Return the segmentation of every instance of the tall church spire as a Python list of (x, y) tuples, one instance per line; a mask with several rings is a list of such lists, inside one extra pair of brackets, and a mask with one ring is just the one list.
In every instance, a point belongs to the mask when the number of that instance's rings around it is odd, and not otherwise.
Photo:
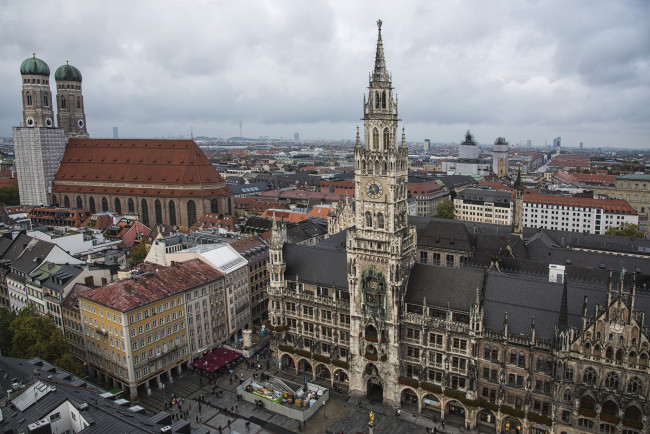
[(385, 61), (383, 47), (381, 31), (382, 21), (378, 19), (377, 23), (378, 29), (378, 36), (376, 53), (374, 74), (373, 75), (373, 81), (386, 81), (388, 80)]

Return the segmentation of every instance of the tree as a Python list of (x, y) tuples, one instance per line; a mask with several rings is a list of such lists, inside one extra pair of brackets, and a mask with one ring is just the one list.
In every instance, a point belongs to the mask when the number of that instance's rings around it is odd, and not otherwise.
[(12, 323), (16, 317), (16, 312), (9, 309), (3, 306), (0, 310), (0, 354), (5, 355), (9, 355), (11, 351), (11, 340), (12, 335), (10, 331), (11, 322)]
[(606, 235), (610, 235), (621, 236), (632, 238), (644, 238), (645, 234), (639, 229), (639, 226), (631, 223), (624, 222), (618, 227), (611, 227), (606, 230)]
[(434, 217), (438, 218), (449, 219), (455, 219), (455, 209), (453, 201), (447, 198), (442, 201), (437, 205), (436, 210)]
[(4, 308), (0, 310), (0, 332), (2, 336), (0, 341), (4, 346), (5, 340), (9, 342), (8, 354), (4, 353), (5, 349), (3, 345), (3, 354), (13, 357), (29, 359), (38, 357), (72, 373), (79, 376), (83, 375), (83, 369), (80, 363), (76, 361), (70, 352), (68, 343), (60, 329), (56, 325), (51, 315), (40, 315), (34, 305), (32, 304), (15, 314)]
[(20, 204), (18, 186), (7, 186), (5, 187), (0, 187), (0, 205), (8, 205), (6, 206), (16, 205)]
[(136, 265), (144, 261), (148, 253), (148, 249), (145, 238), (143, 237), (138, 244), (131, 247), (129, 255), (130, 259), (130, 266)]

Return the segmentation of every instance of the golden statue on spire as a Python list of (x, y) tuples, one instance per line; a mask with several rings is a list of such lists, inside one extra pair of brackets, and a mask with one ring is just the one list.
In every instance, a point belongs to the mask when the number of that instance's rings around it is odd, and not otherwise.
[(377, 22), (377, 24), (380, 31), (382, 25), (382, 21), (380, 18)]

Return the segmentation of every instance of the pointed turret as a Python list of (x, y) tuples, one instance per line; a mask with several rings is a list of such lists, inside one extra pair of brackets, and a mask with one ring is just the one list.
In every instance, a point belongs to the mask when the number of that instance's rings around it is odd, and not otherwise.
[(382, 21), (378, 19), (377, 23), (378, 29), (377, 47), (376, 51), (375, 66), (373, 74), (373, 80), (378, 81), (388, 81), (384, 54), (381, 31)]
[[(355, 145), (356, 147), (360, 147), (361, 146), (360, 137), (359, 126), (357, 126), (356, 131), (356, 141)], [(365, 100), (365, 97), (364, 98)]]

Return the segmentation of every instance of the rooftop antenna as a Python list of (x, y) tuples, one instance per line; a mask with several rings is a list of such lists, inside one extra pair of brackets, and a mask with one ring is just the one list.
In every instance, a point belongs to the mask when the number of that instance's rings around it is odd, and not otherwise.
[(191, 134), (191, 140), (193, 140), (193, 126), (191, 126), (191, 132), (190, 130)]

